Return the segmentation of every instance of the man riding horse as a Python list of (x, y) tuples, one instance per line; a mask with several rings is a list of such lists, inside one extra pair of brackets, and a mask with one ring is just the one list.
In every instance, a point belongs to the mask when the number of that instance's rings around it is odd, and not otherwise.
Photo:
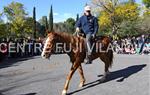
[(86, 64), (91, 64), (92, 62), (92, 61), (90, 57), (92, 52), (91, 51), (91, 47), (92, 47), (91, 43), (91, 39), (95, 38), (96, 33), (98, 32), (98, 28), (99, 24), (98, 26), (98, 21), (96, 17), (91, 14), (91, 7), (89, 6), (85, 6), (84, 11), (84, 15), (81, 17), (79, 19), (76, 24), (76, 32), (80, 32), (82, 30), (84, 32), (86, 39), (87, 54), (86, 55)]
[[(54, 54), (58, 43), (63, 43), (67, 46), (65, 47), (63, 46), (62, 48), (64, 51), (69, 57), (72, 64), (69, 72), (66, 79), (63, 91), (62, 90), (62, 95), (67, 95), (67, 93), (71, 79), (74, 74), (76, 70), (78, 70), (80, 77), (80, 82), (79, 87), (83, 87), (86, 81), (84, 75), (81, 63), (83, 63), (86, 56), (86, 48), (84, 44), (85, 44), (85, 39), (81, 37), (77, 37), (64, 32), (49, 32), (47, 36), (41, 56), (44, 58), (49, 59), (52, 54)], [(101, 38), (96, 37), (96, 41), (95, 42), (99, 44), (102, 43), (103, 47), (99, 46), (97, 47), (107, 52), (93, 52), (92, 54), (90, 50), (88, 50), (87, 57), (87, 64), (92, 63), (92, 60), (94, 60), (98, 58), (102, 60), (104, 63), (104, 73), (103, 77), (99, 80), (100, 84), (101, 82), (105, 82), (109, 73), (109, 69), (112, 65), (113, 61), (113, 51), (109, 49), (108, 50), (109, 45), (111, 42), (110, 38), (106, 36), (99, 37)], [(98, 30), (98, 23), (97, 18), (91, 15), (91, 10), (90, 6), (86, 6), (85, 9), (85, 13), (79, 20), (76, 25), (76, 31), (78, 32), (82, 29), (86, 36), (86, 40), (87, 46), (91, 47), (91, 40), (96, 34)], [(70, 48), (69, 51), (65, 51), (66, 49)], [(80, 46), (81, 44), (81, 47)], [(81, 52), (80, 50), (81, 49)]]

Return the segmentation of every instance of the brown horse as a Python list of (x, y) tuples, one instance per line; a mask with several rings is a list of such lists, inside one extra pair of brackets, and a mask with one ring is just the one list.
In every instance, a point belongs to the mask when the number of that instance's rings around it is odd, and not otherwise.
[[(74, 36), (66, 33), (60, 32), (50, 32), (47, 37), (43, 50), (42, 55), (42, 57), (47, 58), (49, 58), (51, 55), (52, 54), (56, 52), (56, 50), (55, 50), (58, 46), (58, 45), (62, 46), (62, 49), (66, 48), (67, 51), (63, 50), (63, 52), (68, 54), (72, 63), (72, 65), (69, 73), (66, 80), (63, 91), (62, 90), (62, 95), (66, 95), (69, 85), (71, 79), (75, 71), (78, 69), (80, 76), (80, 82), (79, 87), (80, 87), (84, 86), (85, 80), (84, 73), (83, 75), (83, 70), (81, 65), (84, 61), (86, 54), (85, 38), (81, 37)], [(105, 64), (105, 71), (104, 75), (101, 80), (102, 81), (104, 81), (106, 78), (106, 76), (109, 72), (108, 68), (111, 67), (113, 60), (113, 51), (111, 50), (106, 51), (108, 52), (92, 52), (91, 59), (93, 60), (97, 58), (100, 58)], [(97, 38), (96, 43), (102, 43), (102, 50), (107, 50), (107, 48), (111, 42), (109, 38), (104, 36), (103, 37)], [(64, 46), (62, 45), (65, 44)]]

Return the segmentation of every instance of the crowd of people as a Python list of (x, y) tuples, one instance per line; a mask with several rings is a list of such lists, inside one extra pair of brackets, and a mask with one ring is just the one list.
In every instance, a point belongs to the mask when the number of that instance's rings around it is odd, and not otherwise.
[(147, 34), (147, 36), (143, 35), (136, 37), (128, 37), (126, 38), (113, 41), (114, 49), (114, 51), (118, 54), (143, 54), (141, 55), (146, 54), (150, 54), (150, 38), (149, 38)]
[[(1, 51), (6, 50), (8, 51), (0, 52), (0, 60), (4, 59), (5, 57), (10, 58), (27, 57), (39, 55), (41, 54), (41, 51), (39, 49), (35, 51), (34, 49), (35, 45), (34, 45), (36, 42), (36, 46), (41, 48), (42, 51), (43, 44), (43, 40), (40, 38), (37, 40), (33, 40), (29, 37), (26, 39), (18, 39), (14, 40), (10, 39), (9, 40), (5, 39), (1, 39), (0, 41), (1, 45), (1, 49), (0, 49)], [(143, 36), (133, 37), (127, 37), (122, 39), (116, 40), (113, 41), (113, 49), (115, 53), (120, 54), (144, 54), (149, 55), (150, 53), (150, 38), (146, 37), (148, 36), (141, 35)], [(14, 48), (14, 51), (16, 52), (9, 52), (9, 51), (8, 47), (10, 43), (14, 43), (16, 44), (11, 44), (15, 46), (19, 43), (20, 46), (24, 45), (24, 51), (23, 53), (20, 47), (18, 51), (17, 48)], [(2, 43), (8, 44), (6, 45), (2, 45)], [(27, 43), (29, 44), (26, 44)]]
[(23, 39), (23, 38), (13, 40), (11, 39), (1, 39), (0, 42), (0, 60), (1, 60), (7, 57), (8, 58), (14, 58), (29, 57), (38, 55), (42, 54), (41, 53), (40, 49), (34, 50), (36, 48), (34, 48), (35, 46), (41, 48), (42, 48), (43, 44), (43, 42), (40, 37), (38, 40), (32, 40), (29, 36), (28, 38), (24, 39), (26, 38)]

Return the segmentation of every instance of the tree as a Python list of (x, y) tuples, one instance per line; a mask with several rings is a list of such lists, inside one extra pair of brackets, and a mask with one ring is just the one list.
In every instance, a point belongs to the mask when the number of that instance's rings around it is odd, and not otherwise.
[(7, 25), (3, 23), (0, 23), (0, 39), (2, 37), (6, 37), (8, 32), (7, 31)]
[(68, 18), (65, 22), (66, 27), (67, 25), (67, 32), (69, 32), (73, 33), (75, 30), (75, 26), (74, 28), (75, 24), (75, 20), (73, 18)]
[(36, 38), (36, 8), (34, 6), (33, 11), (33, 36), (35, 40)]
[(54, 26), (54, 31), (60, 32), (64, 32), (73, 33), (75, 30), (75, 26), (74, 28), (75, 24), (75, 20), (72, 18), (68, 18), (65, 22), (55, 23)]
[(26, 15), (27, 17), (27, 13), (25, 12), (24, 5), (18, 2), (14, 2), (14, 0), (12, 3), (7, 6), (4, 7), (4, 13), (6, 16), (9, 22), (10, 24), (11, 22), (11, 32), (17, 36), (22, 36), (24, 32), (25, 20)]
[(137, 30), (139, 34), (150, 34), (150, 17), (148, 16), (144, 16), (144, 18), (140, 19), (141, 20), (137, 23), (136, 27), (137, 27), (136, 31)]
[(39, 27), (41, 27), (40, 30), (40, 36), (45, 37), (46, 36), (46, 32), (48, 29), (48, 23), (47, 16), (43, 16), (39, 21), (39, 22), (41, 26)]
[(48, 23), (47, 16), (44, 17), (45, 25), (45, 29), (48, 30)]
[[(93, 5), (99, 10), (101, 18), (100, 16), (99, 21), (100, 25), (105, 25), (103, 26), (110, 27), (111, 28), (112, 34), (116, 35), (114, 34), (116, 34), (118, 30), (118, 26), (116, 20), (116, 16), (115, 11), (116, 7), (121, 3), (117, 0), (92, 0)], [(108, 22), (105, 22), (106, 21)]]
[(118, 34), (120, 37), (131, 36), (135, 36), (139, 34), (138, 31), (139, 31), (137, 25), (139, 22), (139, 20), (134, 21), (126, 20), (127, 21), (124, 20), (120, 25), (120, 29), (118, 33)]
[[(118, 30), (122, 27), (120, 26), (123, 21), (134, 21), (138, 18), (139, 14), (139, 12), (138, 5), (135, 3), (127, 1), (129, 2), (119, 2), (119, 0), (93, 0), (93, 4), (95, 5), (97, 5), (95, 6), (99, 8), (100, 15), (99, 16), (99, 24), (101, 28), (100, 27), (100, 31), (106, 31), (107, 33), (107, 34), (111, 35), (116, 36), (118, 35), (120, 31)], [(111, 34), (110, 32), (111, 30)]]
[(0, 24), (4, 23), (4, 22), (0, 17)]
[(65, 23), (61, 22), (57, 23), (55, 23), (54, 26), (54, 31), (61, 32), (68, 32), (68, 28)]
[(38, 22), (36, 22), (36, 28), (37, 32), (36, 30), (37, 34), (36, 32), (37, 36), (38, 37), (45, 37), (45, 33), (46, 29), (45, 31), (45, 26), (42, 25)]
[(47, 16), (43, 16), (39, 21), (39, 23), (45, 27), (45, 30), (48, 30), (48, 23)]
[(50, 32), (53, 31), (53, 9), (51, 4), (51, 7), (49, 17), (49, 30)]
[(4, 6), (4, 13), (7, 17), (9, 21), (10, 21), (16, 20), (17, 17), (22, 17), (22, 18), (26, 16), (28, 14), (25, 12), (24, 5), (18, 2), (13, 2), (15, 1), (11, 2), (8, 6)]
[(47, 35), (46, 34), (46, 30), (45, 26), (41, 25), (40, 28), (39, 33), (38, 31), (39, 37), (46, 37)]
[(76, 23), (79, 19), (79, 14), (77, 14), (76, 21)]
[(33, 24), (34, 20), (32, 17), (28, 17), (26, 18), (25, 19), (25, 24), (24, 28), (25, 26), (24, 30), (25, 34), (24, 37), (25, 35), (29, 36), (30, 34), (30, 37), (32, 33), (33, 35), (33, 30), (34, 22)]
[(143, 0), (144, 5), (148, 8), (150, 8), (150, 0)]
[(3, 23), (2, 17), (2, 13), (0, 13), (0, 24)]
[(135, 4), (136, 1), (134, 0), (129, 0), (128, 2), (132, 4)]
[(145, 6), (146, 7), (144, 11), (144, 16), (150, 16), (150, 0), (143, 0), (143, 3)]

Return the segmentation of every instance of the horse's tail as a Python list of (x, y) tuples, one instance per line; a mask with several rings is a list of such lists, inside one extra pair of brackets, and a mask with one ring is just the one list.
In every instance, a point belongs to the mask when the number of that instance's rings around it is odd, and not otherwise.
[(109, 65), (108, 63), (109, 67), (112, 67), (113, 61), (113, 50), (108, 50), (108, 54), (109, 62), (108, 61)]

